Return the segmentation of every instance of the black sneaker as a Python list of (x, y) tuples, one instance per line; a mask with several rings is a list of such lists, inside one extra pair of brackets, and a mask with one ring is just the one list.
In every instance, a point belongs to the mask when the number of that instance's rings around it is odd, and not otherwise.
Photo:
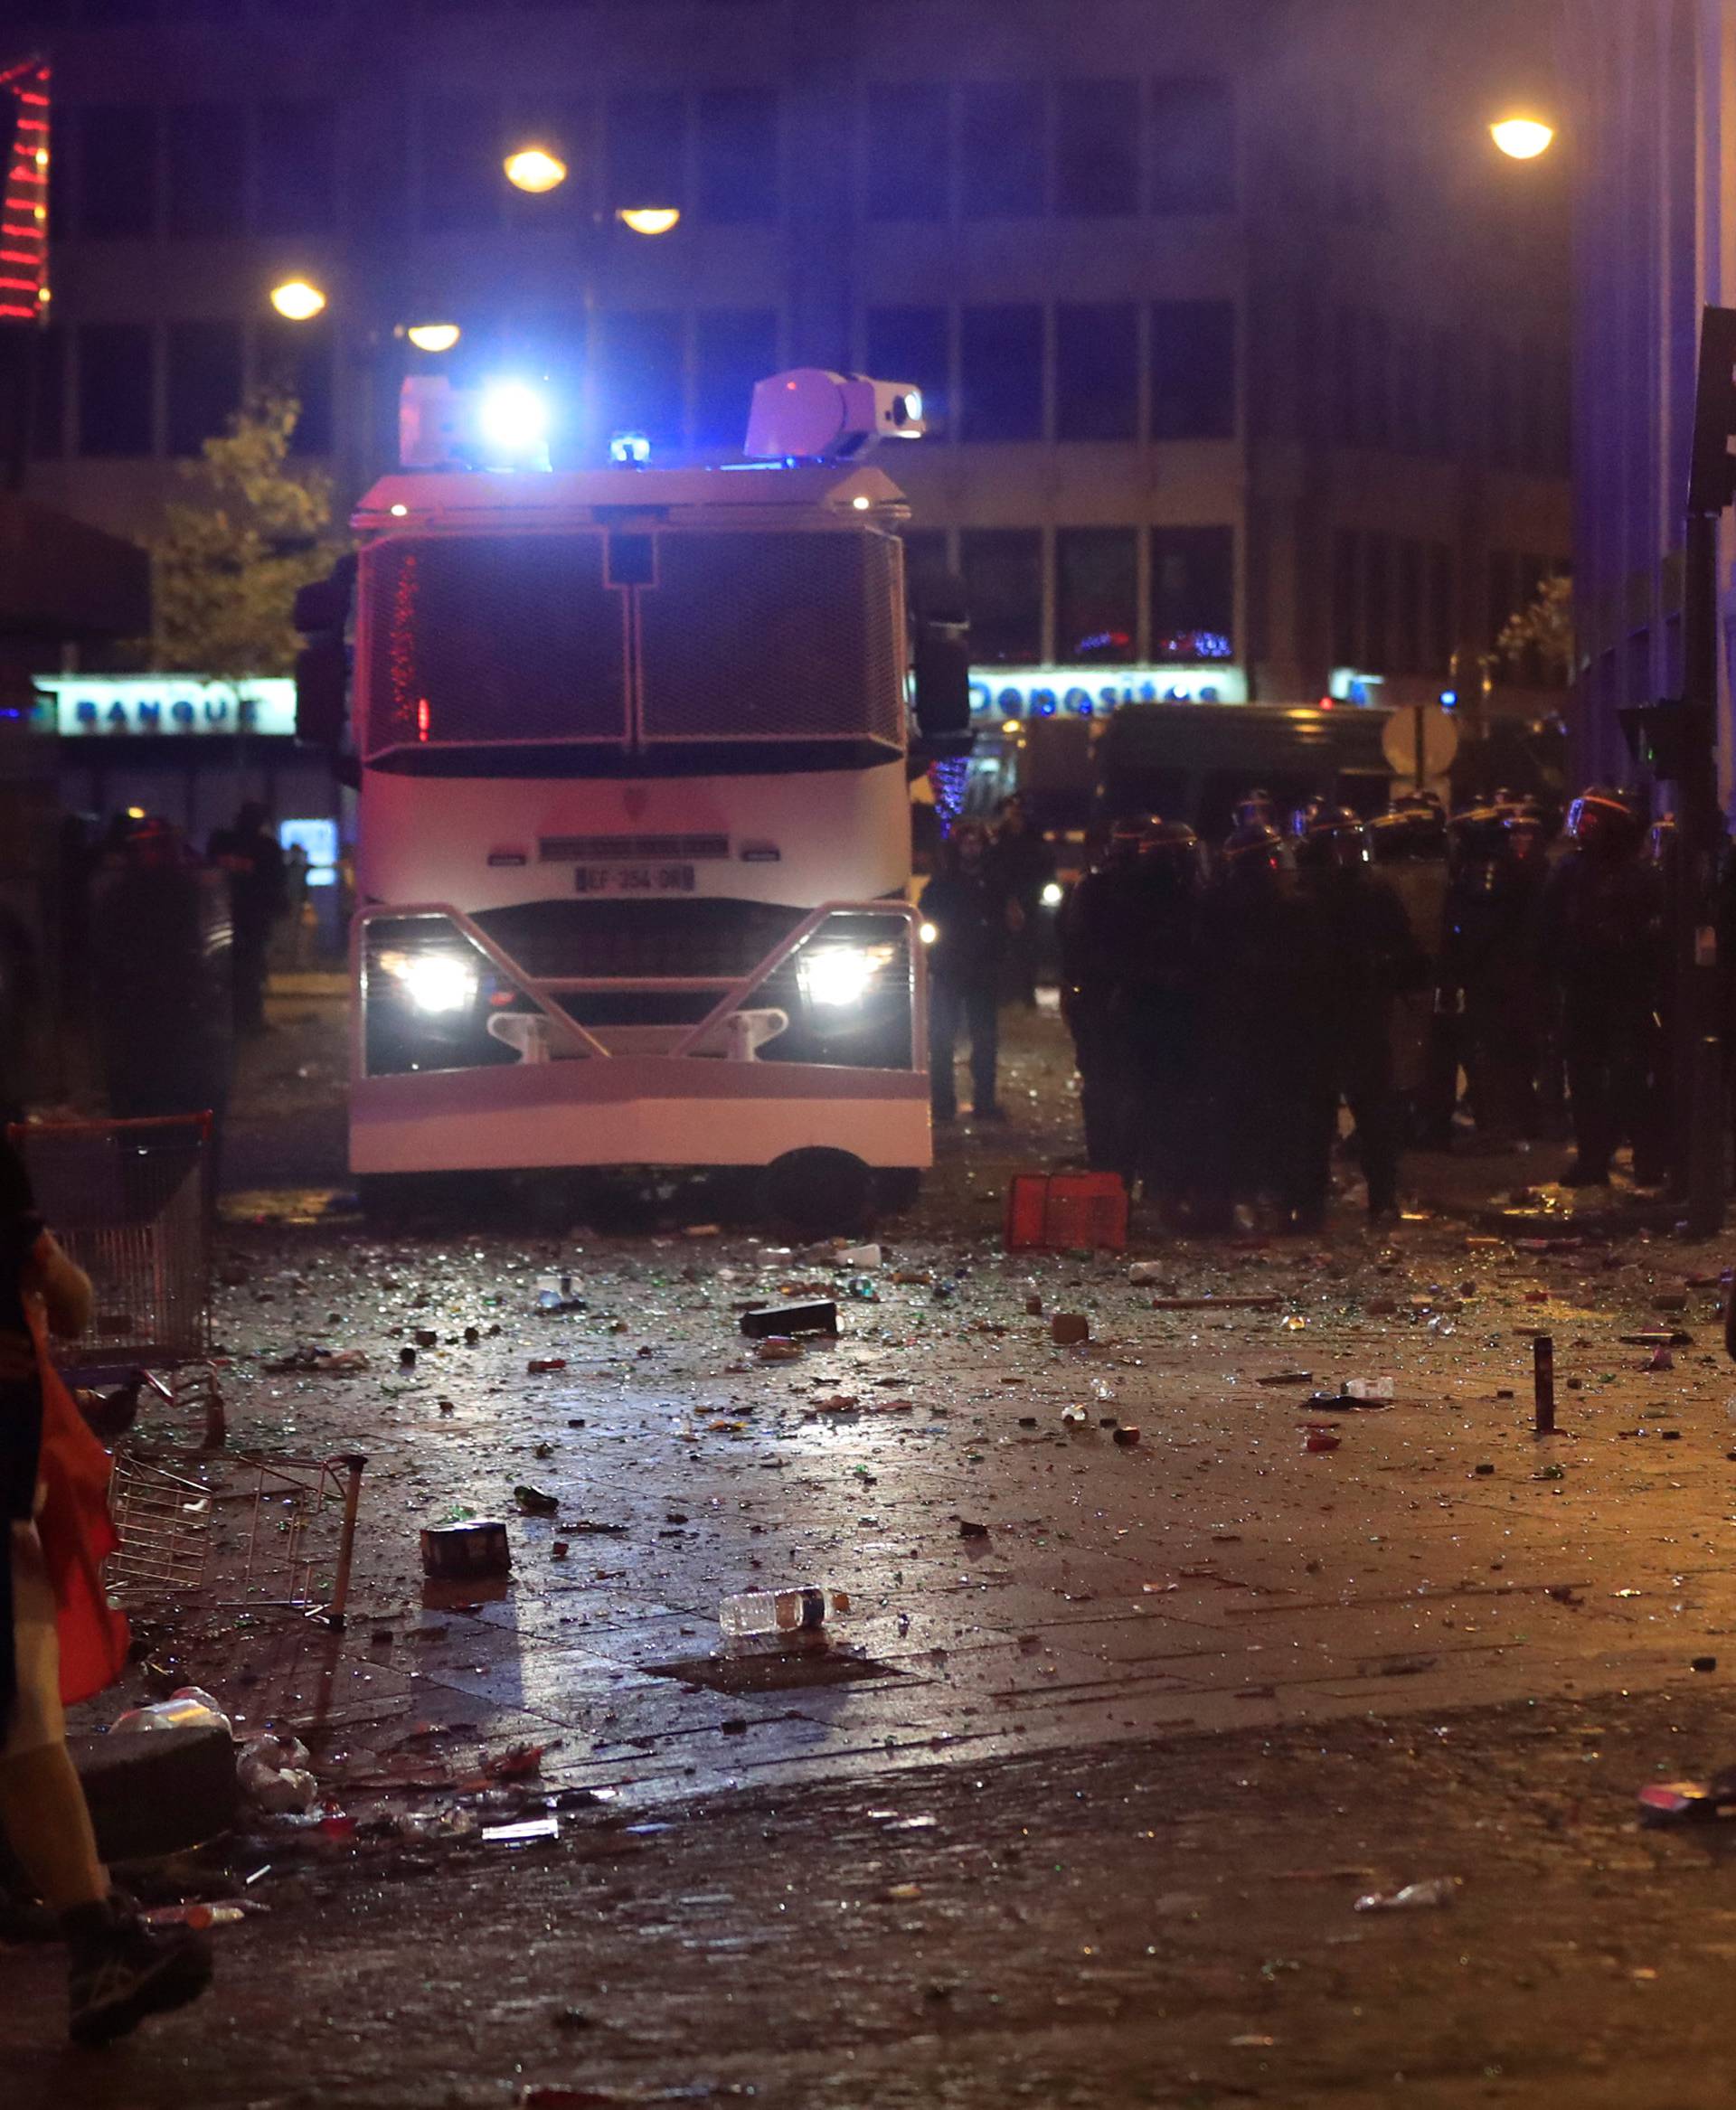
[(171, 2011), (196, 1999), (210, 1984), (212, 1970), (210, 1944), (200, 1933), (181, 1926), (156, 1931), (133, 1914), (105, 1906), (90, 1908), (93, 1917), (89, 1927), (69, 1927), (71, 2035), (74, 2043), (86, 2047), (104, 2046), (129, 2033), (149, 2015)]

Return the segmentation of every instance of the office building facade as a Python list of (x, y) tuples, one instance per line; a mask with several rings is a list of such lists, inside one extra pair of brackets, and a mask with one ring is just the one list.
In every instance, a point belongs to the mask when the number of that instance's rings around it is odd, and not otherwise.
[[(14, 0), (15, 33), (53, 57), (55, 293), (33, 426), (30, 489), (99, 526), (147, 534), (187, 461), (252, 385), (282, 378), (303, 400), (299, 445), (353, 496), (382, 464), (401, 372), (431, 363), (395, 333), (423, 319), (459, 324), (453, 373), (533, 372), (606, 433), (642, 435), (660, 462), (738, 447), (751, 381), (784, 364), (849, 366), (920, 384), (934, 431), (888, 463), (912, 499), (912, 567), (958, 570), (969, 587), (979, 668), (1028, 670), (1065, 693), (1423, 701), (1489, 674), (1498, 706), (1553, 705), (1534, 668), (1487, 664), (1500, 626), (1569, 555), (1566, 200), (1558, 172), (1500, 162), (1485, 128), (1505, 73), (1546, 52), (1552, 9), (1458, 0), (1450, 14), (1343, 0)], [(501, 177), (502, 154), (533, 139), (567, 163), (568, 181), (544, 196), (519, 195)], [(267, 296), (290, 276), (318, 285), (328, 304), (314, 322), (281, 321)], [(615, 216), (646, 205), (679, 208), (674, 231), (646, 239)]]

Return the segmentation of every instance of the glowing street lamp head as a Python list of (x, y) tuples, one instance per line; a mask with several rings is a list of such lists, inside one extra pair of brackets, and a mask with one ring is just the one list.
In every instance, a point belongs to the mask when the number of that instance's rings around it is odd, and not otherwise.
[(502, 381), (491, 384), (484, 391), (479, 411), (480, 429), (492, 452), (504, 459), (520, 461), (545, 454), (548, 438), (548, 409), (542, 396), (524, 381)]
[(318, 287), (303, 279), (292, 279), (279, 284), (272, 289), (269, 297), (273, 308), (286, 319), (296, 322), (308, 321), (319, 314), (326, 307), (326, 297)]
[(1514, 115), (1490, 125), (1490, 135), (1500, 152), (1513, 159), (1525, 161), (1535, 159), (1548, 150), (1555, 137), (1554, 128), (1538, 118)]
[(410, 325), (405, 332), (408, 341), (419, 350), (431, 353), (444, 353), (453, 348), (460, 339), (460, 326), (452, 323), (422, 323)]
[(530, 194), (543, 194), (555, 189), (567, 178), (567, 165), (557, 156), (541, 147), (532, 146), (514, 151), (505, 158), (503, 165), (507, 180), (516, 188)]
[(642, 236), (654, 237), (666, 233), (677, 225), (681, 217), (680, 209), (671, 206), (643, 206), (618, 209), (617, 219), (632, 231)]

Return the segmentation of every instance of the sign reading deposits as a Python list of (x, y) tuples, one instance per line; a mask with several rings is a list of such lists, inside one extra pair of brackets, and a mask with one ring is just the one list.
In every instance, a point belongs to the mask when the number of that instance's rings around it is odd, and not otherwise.
[(52, 676), (33, 678), (40, 700), (34, 720), (37, 729), (67, 737), (173, 737), (251, 734), (273, 737), (295, 736), (295, 684), (289, 678), (267, 678), (233, 683), (190, 677), (138, 675), (135, 676)]

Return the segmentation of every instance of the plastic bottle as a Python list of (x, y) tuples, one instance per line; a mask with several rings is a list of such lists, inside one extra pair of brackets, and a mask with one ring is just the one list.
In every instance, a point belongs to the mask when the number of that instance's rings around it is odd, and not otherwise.
[(818, 1632), (823, 1627), (826, 1611), (826, 1594), (822, 1587), (809, 1585), (776, 1591), (745, 1591), (726, 1597), (720, 1606), (719, 1621), (723, 1634), (731, 1639)]
[(127, 1711), (113, 1724), (114, 1730), (133, 1732), (190, 1728), (218, 1727), (232, 1736), (232, 1724), (210, 1694), (195, 1688), (181, 1688), (170, 1699)]

